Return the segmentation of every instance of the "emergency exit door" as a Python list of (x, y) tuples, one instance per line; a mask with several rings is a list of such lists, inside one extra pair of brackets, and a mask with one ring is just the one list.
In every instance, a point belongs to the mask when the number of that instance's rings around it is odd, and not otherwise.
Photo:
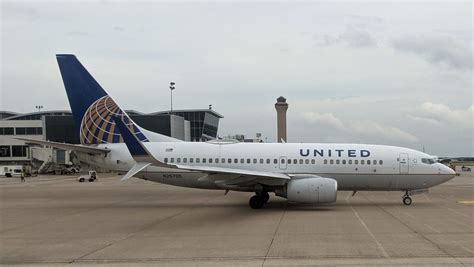
[(399, 156), (399, 168), (400, 174), (407, 174), (409, 171), (409, 158), (407, 153), (400, 153)]

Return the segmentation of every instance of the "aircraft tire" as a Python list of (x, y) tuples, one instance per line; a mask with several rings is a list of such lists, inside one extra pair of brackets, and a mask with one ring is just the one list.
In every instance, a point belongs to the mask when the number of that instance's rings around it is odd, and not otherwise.
[(253, 209), (258, 209), (262, 208), (265, 203), (261, 197), (257, 195), (255, 195), (251, 197), (249, 201), (249, 206)]
[(264, 190), (261, 194), (261, 197), (263, 201), (263, 203), (267, 203), (270, 197), (269, 193), (265, 191)]
[(409, 197), (407, 196), (403, 198), (403, 203), (406, 205), (411, 205), (412, 203), (412, 199)]

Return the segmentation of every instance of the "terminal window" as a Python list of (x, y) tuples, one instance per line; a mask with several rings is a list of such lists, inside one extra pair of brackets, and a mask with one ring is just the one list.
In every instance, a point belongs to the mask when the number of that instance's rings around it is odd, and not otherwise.
[(10, 157), (11, 153), (10, 152), (10, 146), (0, 146), (0, 157)]
[(12, 157), (27, 157), (27, 146), (12, 146)]
[(14, 133), (14, 128), (12, 127), (2, 127), (4, 128), (0, 128), (0, 135), (13, 135)]

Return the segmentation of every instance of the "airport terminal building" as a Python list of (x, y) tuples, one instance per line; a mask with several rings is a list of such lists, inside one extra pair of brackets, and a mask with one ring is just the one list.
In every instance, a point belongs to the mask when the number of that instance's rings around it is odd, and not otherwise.
[[(0, 165), (43, 165), (47, 162), (53, 162), (57, 164), (72, 164), (70, 152), (66, 151), (29, 145), (23, 141), (15, 139), (19, 137), (75, 144), (79, 144), (79, 135), (74, 123), (71, 111), (65, 110), (57, 111), (41, 111), (24, 114), (7, 111), (0, 111)], [(188, 141), (205, 141), (217, 138), (217, 132), (220, 120), (224, 116), (211, 109), (190, 109), (186, 110), (166, 111), (145, 114), (134, 110), (126, 110), (127, 114), (139, 125), (145, 129), (181, 140)]]

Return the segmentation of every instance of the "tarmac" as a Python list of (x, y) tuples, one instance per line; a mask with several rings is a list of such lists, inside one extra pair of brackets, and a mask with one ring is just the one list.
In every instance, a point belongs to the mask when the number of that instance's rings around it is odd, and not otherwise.
[(428, 194), (415, 195), (411, 206), (402, 205), (401, 192), (359, 192), (354, 196), (349, 192), (339, 192), (337, 202), (329, 205), (295, 205), (273, 195), (264, 210), (249, 209), (248, 202), (251, 193), (217, 191), (182, 188), (159, 184), (134, 178), (121, 183), (119, 176), (112, 174), (99, 174), (99, 181), (91, 183), (78, 183), (75, 176), (42, 176), (27, 178), (25, 183), (21, 183), (19, 178), (0, 178), (0, 265), (67, 265), (86, 266), (100, 264), (111, 266), (159, 265), (172, 266), (327, 266), (474, 266), (474, 176), (460, 176), (431, 190)]

